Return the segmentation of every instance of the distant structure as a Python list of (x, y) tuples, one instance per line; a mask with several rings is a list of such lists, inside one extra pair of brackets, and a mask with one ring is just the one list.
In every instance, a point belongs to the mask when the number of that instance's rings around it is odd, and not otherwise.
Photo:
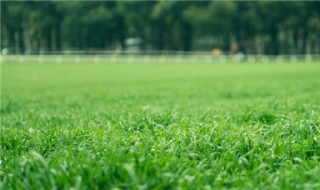
[(124, 50), (127, 52), (134, 53), (138, 53), (144, 50), (144, 47), (143, 40), (139, 38), (129, 38), (125, 40), (125, 46)]

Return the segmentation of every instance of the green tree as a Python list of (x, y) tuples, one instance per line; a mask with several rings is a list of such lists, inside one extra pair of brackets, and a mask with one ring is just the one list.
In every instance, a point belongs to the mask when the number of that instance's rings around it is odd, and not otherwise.
[(190, 50), (191, 46), (192, 36), (193, 32), (191, 23), (185, 16), (183, 12), (186, 8), (188, 6), (188, 2), (166, 1), (161, 1), (156, 4), (153, 10), (152, 14), (153, 24), (153, 29), (154, 33), (157, 37), (154, 42), (159, 49), (172, 50), (183, 50), (185, 51)]
[(24, 51), (24, 47), (23, 30), (23, 24), (22, 24), (25, 18), (26, 12), (26, 2), (12, 2), (6, 1), (1, 3), (1, 31), (2, 39), (4, 39), (1, 43), (1, 47), (6, 47), (10, 49), (9, 51), (13, 53), (18, 52), (16, 53), (22, 52)]
[(56, 8), (55, 4), (49, 1), (47, 2), (33, 2), (28, 5), (28, 11), (26, 16), (25, 27), (27, 31), (30, 36), (32, 49), (50, 51), (60, 47), (60, 40), (59, 33), (60, 27), (61, 17), (59, 13)]

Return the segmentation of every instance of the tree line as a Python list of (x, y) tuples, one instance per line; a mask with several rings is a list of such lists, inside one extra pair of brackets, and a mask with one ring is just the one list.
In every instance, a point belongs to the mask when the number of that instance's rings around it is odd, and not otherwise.
[(249, 54), (295, 54), (320, 53), (320, 1), (314, 1), (272, 2), (264, 1), (247, 2), (231, 1), (127, 1), (7, 1), (2, 1), (1, 6), (1, 49), (7, 48), (10, 53), (38, 53), (42, 51), (89, 50), (125, 50), (127, 45), (126, 40), (132, 38), (141, 40), (141, 48), (145, 50), (172, 50), (181, 51), (218, 49), (228, 53), (232, 45), (237, 44), (240, 51)]

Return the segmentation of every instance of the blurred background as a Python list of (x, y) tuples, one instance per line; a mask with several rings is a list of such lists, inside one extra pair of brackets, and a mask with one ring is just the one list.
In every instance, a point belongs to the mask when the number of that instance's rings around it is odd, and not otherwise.
[(177, 51), (181, 52), (200, 51), (205, 51), (216, 55), (233, 53), (275, 55), (308, 54), (320, 54), (320, 1), (257, 1), (253, 2), (231, 1), (95, 1), (1, 1), (1, 54), (60, 54), (75, 51), (81, 51), (86, 54), (93, 54), (106, 51), (115, 53), (134, 52), (145, 54), (159, 51), (163, 52)]

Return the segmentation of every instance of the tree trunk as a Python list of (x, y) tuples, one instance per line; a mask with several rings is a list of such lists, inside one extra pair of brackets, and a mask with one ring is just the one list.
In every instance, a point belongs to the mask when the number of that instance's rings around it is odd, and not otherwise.
[(15, 34), (14, 30), (8, 29), (8, 43), (7, 45), (9, 49), (9, 52), (14, 54), (16, 52), (15, 49)]
[(305, 54), (307, 51), (307, 41), (308, 33), (306, 25), (303, 30), (302, 37), (302, 52), (301, 53)]
[(23, 32), (23, 28), (20, 28), (19, 31), (19, 47), (20, 53), (24, 53), (25, 51), (24, 36)]

